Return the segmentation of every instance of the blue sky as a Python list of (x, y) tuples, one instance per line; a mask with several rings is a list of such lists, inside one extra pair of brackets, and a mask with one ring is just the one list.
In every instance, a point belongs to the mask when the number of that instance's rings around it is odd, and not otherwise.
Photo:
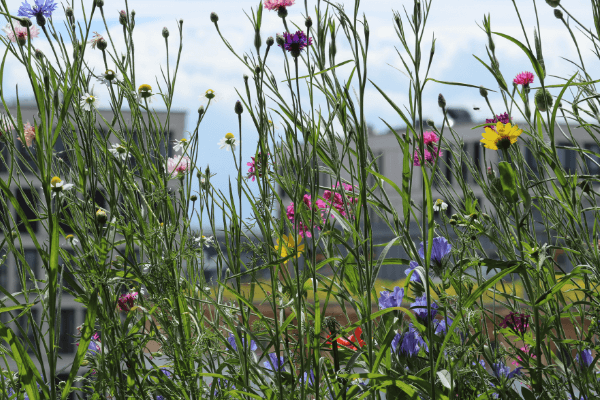
[[(186, 130), (192, 131), (196, 122), (199, 96), (211, 88), (224, 99), (213, 105), (199, 130), (200, 154), (196, 164), (204, 169), (207, 164), (218, 174), (214, 182), (225, 189), (229, 175), (235, 173), (230, 153), (218, 149), (217, 143), (226, 132), (237, 132), (237, 119), (232, 106), (237, 99), (236, 88), (243, 89), (244, 67), (223, 44), (209, 18), (211, 12), (218, 12), (220, 30), (239, 53), (254, 51), (252, 26), (244, 13), (257, 8), (258, 0), (129, 0), (129, 10), (136, 10), (135, 39), (138, 83), (154, 84), (161, 73), (160, 67), (166, 68), (165, 47), (161, 32), (164, 26), (171, 31), (170, 43), (171, 61), (178, 46), (177, 21), (183, 17), (183, 51), (173, 107), (188, 111)], [(494, 79), (472, 54), (488, 62), (486, 51), (487, 37), (479, 27), (484, 14), (491, 13), (492, 30), (510, 35), (524, 42), (524, 37), (512, 0), (434, 0), (427, 26), (424, 49), (427, 58), (432, 35), (436, 36), (436, 52), (429, 76), (438, 80), (463, 82), (498, 89)], [(360, 11), (366, 15), (371, 28), (369, 59), (369, 76), (399, 105), (408, 104), (408, 78), (392, 67), (403, 69), (395, 48), (403, 50), (394, 30), (393, 10), (412, 10), (412, 1), (362, 0)], [(554, 17), (553, 10), (544, 1), (536, 0), (547, 74), (570, 78), (576, 67), (560, 57), (577, 60), (577, 51), (563, 23)], [(464, 107), (471, 110), (477, 122), (489, 116), (477, 89), (448, 86), (430, 82), (425, 90), (425, 116), (441, 123), (442, 115), (437, 105), (437, 94), (443, 93), (449, 106)], [(505, 39), (498, 38), (494, 41), (501, 69), (508, 83), (518, 73), (525, 70), (532, 71), (531, 65), (522, 51)], [(401, 125), (401, 120), (376, 90), (370, 84), (367, 88), (366, 121), (382, 132), (386, 128), (379, 118), (383, 118), (393, 126)], [(8, 57), (3, 85), (6, 97), (10, 98), (18, 82), (21, 95), (32, 93), (25, 88), (26, 76), (22, 67)], [(124, 0), (105, 0), (104, 10), (108, 26), (119, 52), (123, 50), (121, 27), (118, 22), (118, 11), (125, 8)], [(564, 1), (569, 12), (588, 28), (594, 25), (589, 1)], [(598, 69), (598, 62), (591, 51), (591, 45), (571, 20), (588, 71)], [(282, 21), (275, 13), (264, 11), (262, 33), (263, 40), (283, 31)], [(532, 1), (518, 1), (522, 20), (531, 42), (536, 21)], [(254, 154), (257, 135), (251, 124), (244, 123), (244, 160)], [(297, 0), (297, 5), (289, 8), (288, 20), (303, 26), (304, 0)], [(279, 51), (272, 51), (269, 57), (269, 68), (282, 71), (279, 81), (284, 79), (282, 59)], [(101, 52), (89, 49), (86, 53), (89, 65), (102, 69)], [(339, 62), (349, 59), (349, 48), (343, 45), (341, 34), (338, 38), (338, 53), (336, 58)], [(106, 36), (106, 29), (97, 14), (92, 30)], [(50, 55), (51, 50), (45, 39), (36, 39), (35, 46)], [(500, 96), (489, 96), (495, 110), (504, 111)], [(63, 25), (63, 12), (60, 6), (54, 21), (55, 25)], [(348, 76), (351, 66), (339, 67), (338, 75)], [(338, 1), (351, 11), (354, 1)], [(560, 83), (559, 79), (548, 77), (546, 84)], [(317, 0), (308, 0), (309, 10), (314, 9)], [(9, 0), (16, 10), (21, 1)], [(473, 104), (481, 107), (481, 111), (472, 111)], [(86, 7), (90, 7), (92, 0), (84, 0)]]

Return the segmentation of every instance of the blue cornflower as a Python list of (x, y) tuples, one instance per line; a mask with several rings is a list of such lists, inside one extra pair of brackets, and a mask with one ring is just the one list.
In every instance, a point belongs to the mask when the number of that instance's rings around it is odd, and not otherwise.
[[(415, 314), (421, 321), (428, 322), (427, 313), (428, 315), (427, 304), (427, 299), (425, 294), (423, 296), (416, 298), (414, 303), (411, 304), (411, 309), (414, 309)], [(437, 313), (438, 306), (435, 302), (431, 302), (431, 314), (430, 319), (433, 320)]]
[(45, 24), (45, 18), (49, 18), (52, 16), (52, 12), (56, 9), (57, 5), (54, 0), (35, 0), (35, 4), (32, 6), (25, 0), (20, 7), (18, 11), (18, 16), (23, 17), (28, 17), (32, 18), (35, 17), (38, 24), (43, 27)]
[(592, 363), (594, 358), (590, 349), (585, 349), (579, 354), (575, 357), (575, 361), (579, 363), (579, 365), (583, 368), (588, 368)]
[(393, 353), (397, 353), (405, 355), (409, 357), (413, 357), (417, 355), (422, 347), (428, 352), (428, 347), (418, 331), (411, 322), (410, 322), (408, 331), (403, 334), (396, 334), (392, 341), (391, 345)]
[[(433, 239), (431, 260), (435, 262), (441, 262), (444, 257), (450, 253), (452, 247), (450, 243), (443, 237), (437, 237)], [(424, 246), (423, 242), (421, 242), (420, 247), (418, 251), (419, 256), (423, 259), (425, 259)]]
[[(233, 347), (234, 351), (237, 351), (237, 346), (234, 335), (230, 333), (230, 334), (227, 340), (228, 340), (229, 344)], [(251, 339), (250, 344), (250, 350), (252, 351), (256, 351), (257, 349), (257, 345), (255, 341)], [(242, 337), (242, 343), (243, 347), (246, 347), (246, 339)]]
[[(485, 369), (485, 360), (482, 359), (478, 361), (478, 363), (481, 367)], [(476, 366), (477, 364), (476, 362), (472, 362), (472, 366)]]
[(95, 341), (90, 341), (90, 343), (88, 347), (88, 354), (92, 355), (90, 356), (95, 356), (101, 351), (101, 347), (99, 343)]
[[(416, 261), (410, 261), (409, 266), (410, 267), (405, 270), (405, 274), (408, 276), (409, 275), (411, 271), (415, 270), (419, 265)], [(413, 273), (410, 278), (410, 281), (414, 281), (419, 283), (422, 282), (420, 276), (417, 272), (413, 272)]]
[(265, 361), (264, 364), (265, 368), (271, 371), (284, 372), (286, 371), (284, 365), (285, 364), (285, 360), (283, 356), (279, 357), (279, 359), (278, 359), (276, 354), (274, 353), (269, 353), (268, 356), (269, 357), (268, 361)]
[(491, 367), (492, 367), (492, 371), (494, 376), (499, 379), (502, 379), (502, 377), (506, 377), (507, 379), (511, 379), (517, 376), (521, 375), (521, 367), (517, 368), (511, 372), (509, 367), (501, 362), (493, 363)]
[(306, 372), (302, 375), (304, 376), (300, 378), (301, 383), (307, 383), (309, 387), (310, 386), (314, 386), (315, 380), (314, 370), (312, 368), (310, 371), (310, 375)]
[(404, 288), (400, 288), (396, 286), (393, 292), (385, 291), (380, 291), (379, 305), (381, 309), (396, 307), (400, 306), (403, 299), (404, 293)]
[(453, 321), (451, 318), (446, 318), (437, 322), (435, 326), (435, 334), (440, 335), (444, 335), (447, 333), (448, 327), (452, 325)]

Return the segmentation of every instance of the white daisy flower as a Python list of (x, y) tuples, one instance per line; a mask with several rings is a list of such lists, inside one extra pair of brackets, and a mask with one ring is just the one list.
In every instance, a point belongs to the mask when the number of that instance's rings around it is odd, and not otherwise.
[(448, 208), (448, 204), (443, 201), (444, 200), (438, 199), (437, 199), (433, 206), (433, 210), (436, 211), (444, 211)]
[(89, 93), (85, 93), (85, 94), (81, 96), (80, 105), (83, 109), (90, 112), (92, 107), (97, 108), (97, 107), (99, 103), (98, 97), (94, 95), (93, 90), (94, 92), (93, 88), (91, 89)]
[(119, 80), (121, 80), (121, 77), (118, 71), (114, 71), (109, 69), (104, 72), (98, 80), (99, 80), (101, 84), (104, 84), (108, 86), (112, 83), (116, 83)]
[(215, 245), (213, 236), (207, 237), (203, 235), (201, 236), (196, 238), (195, 241), (200, 244), (203, 245), (208, 248)]
[(127, 151), (126, 147), (121, 144), (113, 144), (113, 148), (109, 149), (110, 152), (118, 159), (125, 160), (132, 155)]
[(79, 240), (78, 239), (73, 236), (75, 235), (70, 234), (65, 237), (65, 238), (73, 248), (75, 246), (79, 243)]
[(223, 138), (217, 143), (220, 147), (220, 149), (224, 149), (224, 148), (228, 151), (230, 150), (235, 151), (237, 144), (238, 146), (241, 142), (236, 139), (232, 133), (227, 133), (224, 138)]
[(59, 178), (59, 177), (56, 176), (51, 179), (51, 185), (52, 195), (53, 199), (56, 195), (62, 196), (64, 192), (69, 190), (75, 185), (73, 184), (66, 183)]
[(150, 85), (146, 84), (139, 85), (137, 97), (138, 95), (138, 101), (145, 100), (149, 103), (151, 103), (153, 94), (152, 93), (152, 89)]
[(174, 141), (175, 145), (174, 146), (174, 151), (184, 150), (189, 144), (189, 142), (187, 139), (183, 138), (180, 140), (176, 140)]
[(217, 96), (217, 95), (214, 90), (210, 89), (208, 89), (205, 93), (205, 94), (200, 96), (200, 100), (202, 101), (206, 101), (214, 103), (220, 100), (222, 96)]

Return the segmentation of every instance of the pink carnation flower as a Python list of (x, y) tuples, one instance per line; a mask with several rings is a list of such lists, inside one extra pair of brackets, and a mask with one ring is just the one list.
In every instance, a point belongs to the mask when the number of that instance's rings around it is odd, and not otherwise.
[[(28, 32), (27, 27), (23, 27), (20, 22), (15, 20), (11, 28), (11, 24), (7, 24), (2, 30), (7, 34), (7, 38), (12, 42), (16, 42), (19, 38), (22, 42), (20, 43), (26, 43), (27, 39)], [(31, 38), (35, 38), (39, 36), (39, 30), (37, 26), (33, 25), (29, 27), (29, 31), (31, 35)], [(14, 31), (12, 30), (14, 26)]]
[(440, 140), (439, 139), (436, 133), (432, 131), (426, 131), (423, 133), (424, 143), (427, 146), (431, 144), (436, 143)]
[(534, 82), (534, 74), (530, 72), (522, 72), (517, 75), (513, 81), (515, 84), (520, 85), (528, 85)]
[(263, 3), (264, 8), (268, 10), (277, 11), (282, 7), (288, 7), (294, 5), (295, 0), (264, 0)]
[[(310, 231), (310, 227), (306, 225), (303, 221), (297, 219), (295, 215), (295, 206), (292, 201), (288, 207), (287, 206), (286, 213), (287, 217), (294, 225), (298, 227), (299, 237), (307, 237), (309, 238), (313, 236)], [(312, 206), (311, 195), (305, 194), (303, 198), (303, 201), (307, 208), (310, 210)], [(320, 207), (323, 202), (320, 200), (316, 200), (316, 206)], [(313, 225), (318, 229), (321, 229), (317, 225)]]
[(191, 159), (187, 156), (176, 156), (176, 157), (168, 159), (167, 164), (167, 169), (169, 174), (173, 175), (178, 173), (182, 173), (182, 174), (186, 173), (189, 169), (191, 165)]
[[(27, 147), (30, 147), (35, 139), (36, 134), (35, 131), (35, 127), (31, 126), (29, 122), (28, 122), (23, 125), (24, 132), (23, 136), (24, 136)], [(21, 138), (18, 138), (19, 141), (21, 141)]]
[(118, 304), (121, 311), (125, 311), (128, 312), (135, 304), (135, 300), (137, 299), (138, 293), (139, 292), (134, 292), (132, 293), (128, 293), (120, 296), (118, 300)]
[[(432, 146), (432, 152), (427, 149), (424, 150), (425, 160), (428, 164), (434, 164), (436, 160), (437, 157), (439, 157), (443, 156), (443, 152), (436, 147), (437, 146)], [(419, 150), (415, 150), (413, 162), (414, 166), (421, 166)]]

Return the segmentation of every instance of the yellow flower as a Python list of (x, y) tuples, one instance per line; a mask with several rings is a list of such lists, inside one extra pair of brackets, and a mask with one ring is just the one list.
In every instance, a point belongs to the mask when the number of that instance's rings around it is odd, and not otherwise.
[(205, 97), (210, 100), (214, 99), (216, 95), (215, 94), (214, 90), (210, 89), (208, 89), (205, 94)]
[(283, 245), (280, 244), (280, 240), (277, 238), (277, 244), (274, 249), (279, 253), (282, 258), (284, 258), (293, 253), (293, 249), (296, 248), (297, 252), (296, 257), (299, 257), (305, 248), (305, 244), (300, 244), (301, 240), (302, 240), (300, 236), (295, 241), (292, 235), (283, 235)]
[(495, 130), (489, 127), (485, 127), (485, 131), (482, 135), (483, 139), (479, 141), (484, 144), (484, 147), (494, 150), (502, 149), (500, 150), (508, 149), (510, 145), (516, 143), (518, 137), (522, 134), (523, 130), (519, 129), (517, 125), (512, 126), (510, 123), (504, 124), (498, 121)]

